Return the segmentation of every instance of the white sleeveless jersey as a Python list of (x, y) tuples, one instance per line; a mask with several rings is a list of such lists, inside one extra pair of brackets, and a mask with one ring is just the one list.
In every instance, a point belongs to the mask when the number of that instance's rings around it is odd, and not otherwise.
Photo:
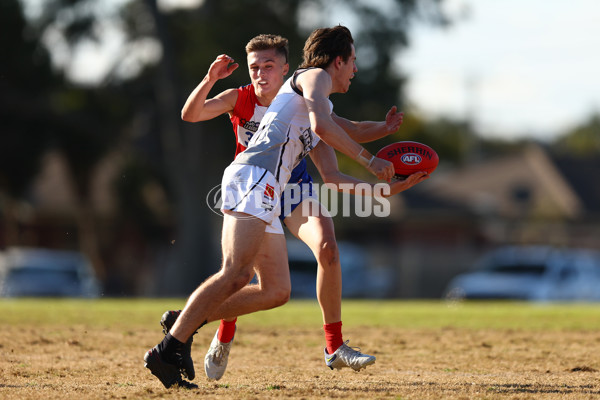
[[(251, 139), (246, 150), (239, 154), (232, 164), (247, 164), (262, 167), (274, 175), (281, 188), (288, 182), (291, 172), (298, 163), (316, 146), (320, 139), (311, 129), (308, 111), (301, 91), (296, 87), (295, 82), (297, 75), (307, 70), (298, 70), (283, 85), (264, 115), (258, 130)], [(329, 100), (330, 112), (333, 112), (333, 104)]]

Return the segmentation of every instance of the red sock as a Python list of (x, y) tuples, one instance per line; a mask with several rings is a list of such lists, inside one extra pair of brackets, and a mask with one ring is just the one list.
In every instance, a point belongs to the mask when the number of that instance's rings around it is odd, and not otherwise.
[(229, 343), (233, 339), (235, 332), (235, 325), (237, 318), (232, 321), (226, 321), (221, 319), (220, 324), (218, 331), (218, 335), (217, 337), (220, 342), (225, 343)]
[(340, 320), (339, 322), (327, 324), (324, 324), (324, 329), (325, 333), (327, 352), (332, 355), (343, 343), (342, 333), (341, 331), (342, 323)]

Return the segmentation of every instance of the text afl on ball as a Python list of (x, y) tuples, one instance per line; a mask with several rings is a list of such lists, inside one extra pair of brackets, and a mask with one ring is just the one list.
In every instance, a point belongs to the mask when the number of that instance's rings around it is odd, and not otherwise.
[(389, 161), (393, 163), (396, 175), (403, 178), (420, 171), (424, 171), (430, 174), (437, 168), (439, 161), (439, 156), (432, 148), (422, 143), (411, 141), (401, 141), (386, 146), (377, 152), (376, 156)]

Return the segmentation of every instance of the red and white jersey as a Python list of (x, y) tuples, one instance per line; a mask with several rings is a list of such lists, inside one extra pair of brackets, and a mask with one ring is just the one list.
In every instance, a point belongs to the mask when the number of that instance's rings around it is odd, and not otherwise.
[(236, 138), (236, 156), (247, 148), (248, 143), (257, 130), (268, 107), (260, 105), (252, 85), (248, 85), (237, 88), (238, 95), (237, 100), (230, 118)]

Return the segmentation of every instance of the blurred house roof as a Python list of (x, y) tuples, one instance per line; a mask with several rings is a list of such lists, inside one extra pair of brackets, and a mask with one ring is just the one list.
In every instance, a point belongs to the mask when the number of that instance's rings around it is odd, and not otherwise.
[(533, 144), (524, 148), (522, 152), (479, 162), (462, 168), (445, 172), (436, 171), (423, 188), (429, 195), (463, 205), (479, 215), (485, 215), (512, 218), (534, 217), (551, 218), (572, 218), (580, 216), (586, 210), (578, 194), (542, 148)]
[(568, 181), (581, 200), (585, 209), (589, 213), (600, 214), (600, 158), (596, 157), (578, 158), (566, 156), (553, 157), (553, 160), (558, 168)]

